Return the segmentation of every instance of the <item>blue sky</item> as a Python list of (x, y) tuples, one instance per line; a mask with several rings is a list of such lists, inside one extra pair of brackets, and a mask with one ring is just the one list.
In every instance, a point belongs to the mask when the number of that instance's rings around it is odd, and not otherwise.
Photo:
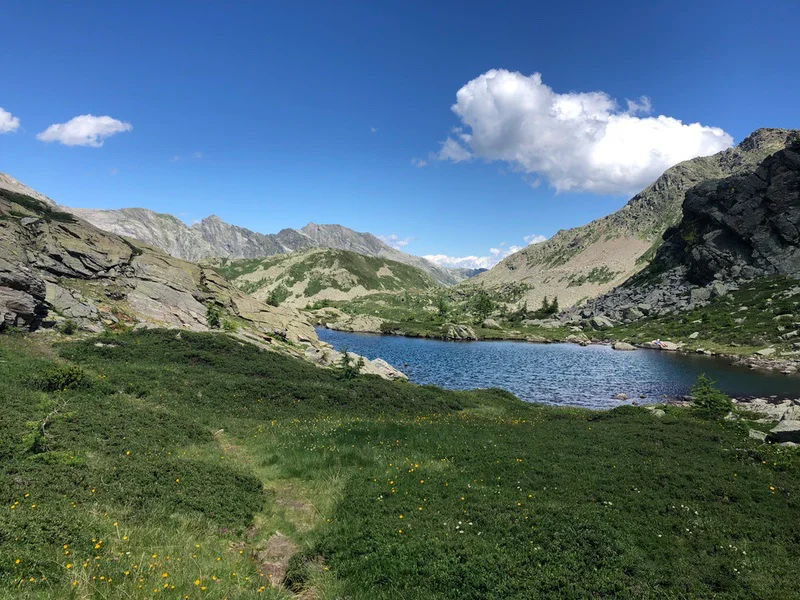
[[(481, 257), (500, 256), (510, 248), (609, 213), (673, 161), (733, 144), (758, 127), (798, 127), (800, 2), (776, 0), (767, 10), (750, 1), (619, 3), (478, 3), (460, 2), (214, 3), (0, 2), (2, 18), (0, 108), (0, 169), (66, 205), (107, 208), (139, 206), (176, 214), (189, 223), (213, 213), (230, 222), (263, 232), (330, 221), (407, 242), (403, 249), (414, 254)], [(71, 120), (82, 115), (109, 116), (107, 122)]]

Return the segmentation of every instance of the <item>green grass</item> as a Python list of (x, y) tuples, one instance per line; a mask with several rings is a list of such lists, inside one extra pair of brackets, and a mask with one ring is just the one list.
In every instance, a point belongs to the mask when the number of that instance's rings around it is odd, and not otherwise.
[(297, 590), (313, 586), (317, 598), (696, 598), (795, 598), (800, 539), (792, 525), (800, 520), (800, 467), (796, 451), (759, 445), (737, 424), (703, 421), (680, 409), (669, 409), (662, 420), (631, 406), (604, 413), (526, 405), (503, 391), (453, 392), (365, 377), (342, 382), (334, 373), (215, 334), (144, 331), (70, 341), (53, 349), (39, 336), (0, 335), (0, 459), (0, 596), (39, 598), (225, 598), (290, 597), (259, 576), (260, 558), (277, 530), (298, 547), (290, 566), (290, 580)]
[[(343, 250), (326, 249), (312, 251), (301, 256), (300, 260), (296, 254), (271, 256), (264, 259), (223, 259), (213, 265), (215, 269), (245, 292), (250, 294), (277, 283), (287, 289), (302, 281), (308, 281), (303, 296), (309, 298), (328, 288), (347, 292), (358, 285), (369, 291), (398, 291), (414, 289), (424, 290), (438, 288), (438, 284), (425, 272), (415, 267), (382, 258), (370, 257)], [(277, 267), (283, 270), (273, 277), (263, 277), (256, 281), (244, 280), (240, 277)], [(392, 274), (385, 274), (381, 269), (388, 269)]]
[[(715, 299), (706, 306), (688, 311), (644, 319), (609, 330), (608, 335), (614, 339), (626, 339), (636, 342), (646, 342), (657, 338), (686, 342), (692, 347), (743, 354), (772, 345), (779, 349), (790, 350), (792, 342), (800, 342), (800, 337), (788, 340), (782, 339), (782, 335), (800, 328), (800, 281), (781, 277), (770, 277), (757, 280), (744, 285), (740, 289)], [(699, 334), (694, 340), (688, 337), (695, 332)]]

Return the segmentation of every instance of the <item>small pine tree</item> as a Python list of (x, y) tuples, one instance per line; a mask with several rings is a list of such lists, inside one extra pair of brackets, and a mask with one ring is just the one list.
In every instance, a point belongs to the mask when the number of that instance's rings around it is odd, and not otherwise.
[(550, 305), (549, 310), (550, 314), (556, 314), (560, 312), (558, 299), (556, 295)]
[(354, 364), (349, 353), (345, 346), (342, 350), (342, 357), (339, 364), (339, 378), (348, 380), (354, 379), (360, 375), (361, 371), (365, 365), (364, 357), (359, 356), (357, 361)]
[(219, 328), (221, 324), (221, 312), (219, 308), (213, 304), (208, 304), (207, 309), (206, 315), (208, 326), (211, 328)]
[(473, 310), (476, 316), (476, 322), (481, 322), (487, 318), (494, 309), (494, 302), (486, 291), (480, 291), (476, 296), (473, 305)]
[(448, 310), (448, 306), (444, 296), (439, 296), (437, 300), (437, 304), (438, 314), (441, 317), (446, 317)]
[(731, 398), (715, 387), (713, 381), (707, 378), (705, 374), (698, 375), (695, 385), (691, 388), (692, 406), (692, 412), (702, 418), (714, 420), (719, 420), (728, 414), (733, 408)]

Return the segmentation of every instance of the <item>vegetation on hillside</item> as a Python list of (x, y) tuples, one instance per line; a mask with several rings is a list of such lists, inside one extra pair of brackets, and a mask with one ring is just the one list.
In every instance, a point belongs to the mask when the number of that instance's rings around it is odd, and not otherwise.
[(623, 339), (638, 343), (658, 338), (685, 342), (691, 347), (745, 354), (771, 346), (775, 347), (776, 351), (791, 352), (800, 348), (800, 282), (786, 277), (769, 277), (750, 282), (723, 296), (715, 298), (706, 306), (662, 316), (647, 318), (628, 324), (618, 326), (606, 332), (612, 339)]
[(415, 267), (386, 259), (361, 255), (351, 251), (328, 249), (318, 249), (299, 254), (285, 254), (272, 256), (262, 259), (220, 259), (212, 263), (215, 269), (246, 293), (256, 295), (262, 290), (266, 290), (270, 304), (278, 305), (296, 295), (292, 288), (299, 283), (305, 283), (299, 296), (301, 300), (312, 298), (327, 290), (349, 291), (359, 286), (368, 292), (437, 289), (438, 285), (429, 274)]
[(288, 564), (287, 585), (293, 593), (313, 588), (318, 598), (579, 598), (795, 597), (794, 577), (800, 549), (792, 526), (800, 517), (795, 497), (800, 491), (800, 465), (795, 451), (757, 444), (735, 423), (694, 418), (691, 412), (669, 408), (661, 420), (634, 406), (601, 413), (527, 405), (500, 391), (453, 392), (355, 375), (349, 378), (215, 334), (163, 331), (135, 332), (71, 341), (53, 350), (37, 336), (0, 335), (0, 395), (5, 401), (0, 423), (0, 558), (0, 595), (34, 598), (289, 598), (290, 591), (269, 584)]

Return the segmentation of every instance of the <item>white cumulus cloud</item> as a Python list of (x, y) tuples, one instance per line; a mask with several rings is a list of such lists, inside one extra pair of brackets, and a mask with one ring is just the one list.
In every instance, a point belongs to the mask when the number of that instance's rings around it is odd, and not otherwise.
[(19, 127), (20, 123), (20, 119), (9, 112), (0, 107), (0, 134), (10, 133), (16, 131)]
[(106, 116), (96, 116), (88, 114), (77, 116), (65, 123), (50, 125), (47, 129), (37, 135), (37, 139), (46, 142), (57, 142), (69, 146), (78, 146), (101, 147), (105, 138), (115, 134), (132, 130), (132, 124)]
[[(458, 268), (471, 268), (469, 269), (482, 268), (489, 269), (506, 257), (519, 251), (524, 247), (515, 245), (505, 248), (505, 242), (498, 247), (490, 248), (487, 254), (482, 256), (473, 255), (457, 257), (443, 254), (425, 255), (424, 258), (440, 266)], [(523, 237), (527, 245), (540, 243), (547, 240), (546, 236), (536, 234), (532, 234)]]
[(531, 234), (523, 237), (527, 244), (536, 244), (544, 242), (548, 239), (546, 236), (537, 234)]
[(679, 162), (698, 156), (710, 155), (733, 145), (733, 138), (720, 128), (693, 123), (688, 124), (669, 116), (647, 116), (653, 109), (648, 97), (626, 101), (626, 109), (620, 109), (615, 100), (602, 91), (558, 93), (544, 83), (539, 72), (528, 76), (505, 70), (490, 70), (464, 85), (457, 93), (457, 101), (451, 108), (464, 125), (447, 138), (435, 157), (458, 162), (474, 157), (492, 161), (505, 161), (522, 172), (539, 174), (557, 191), (583, 191), (605, 194), (622, 194), (637, 191), (653, 181), (667, 168)]
[(387, 244), (397, 249), (402, 249), (408, 245), (415, 238), (411, 237), (402, 238), (395, 234), (391, 234), (387, 235), (382, 235), (377, 237)]

